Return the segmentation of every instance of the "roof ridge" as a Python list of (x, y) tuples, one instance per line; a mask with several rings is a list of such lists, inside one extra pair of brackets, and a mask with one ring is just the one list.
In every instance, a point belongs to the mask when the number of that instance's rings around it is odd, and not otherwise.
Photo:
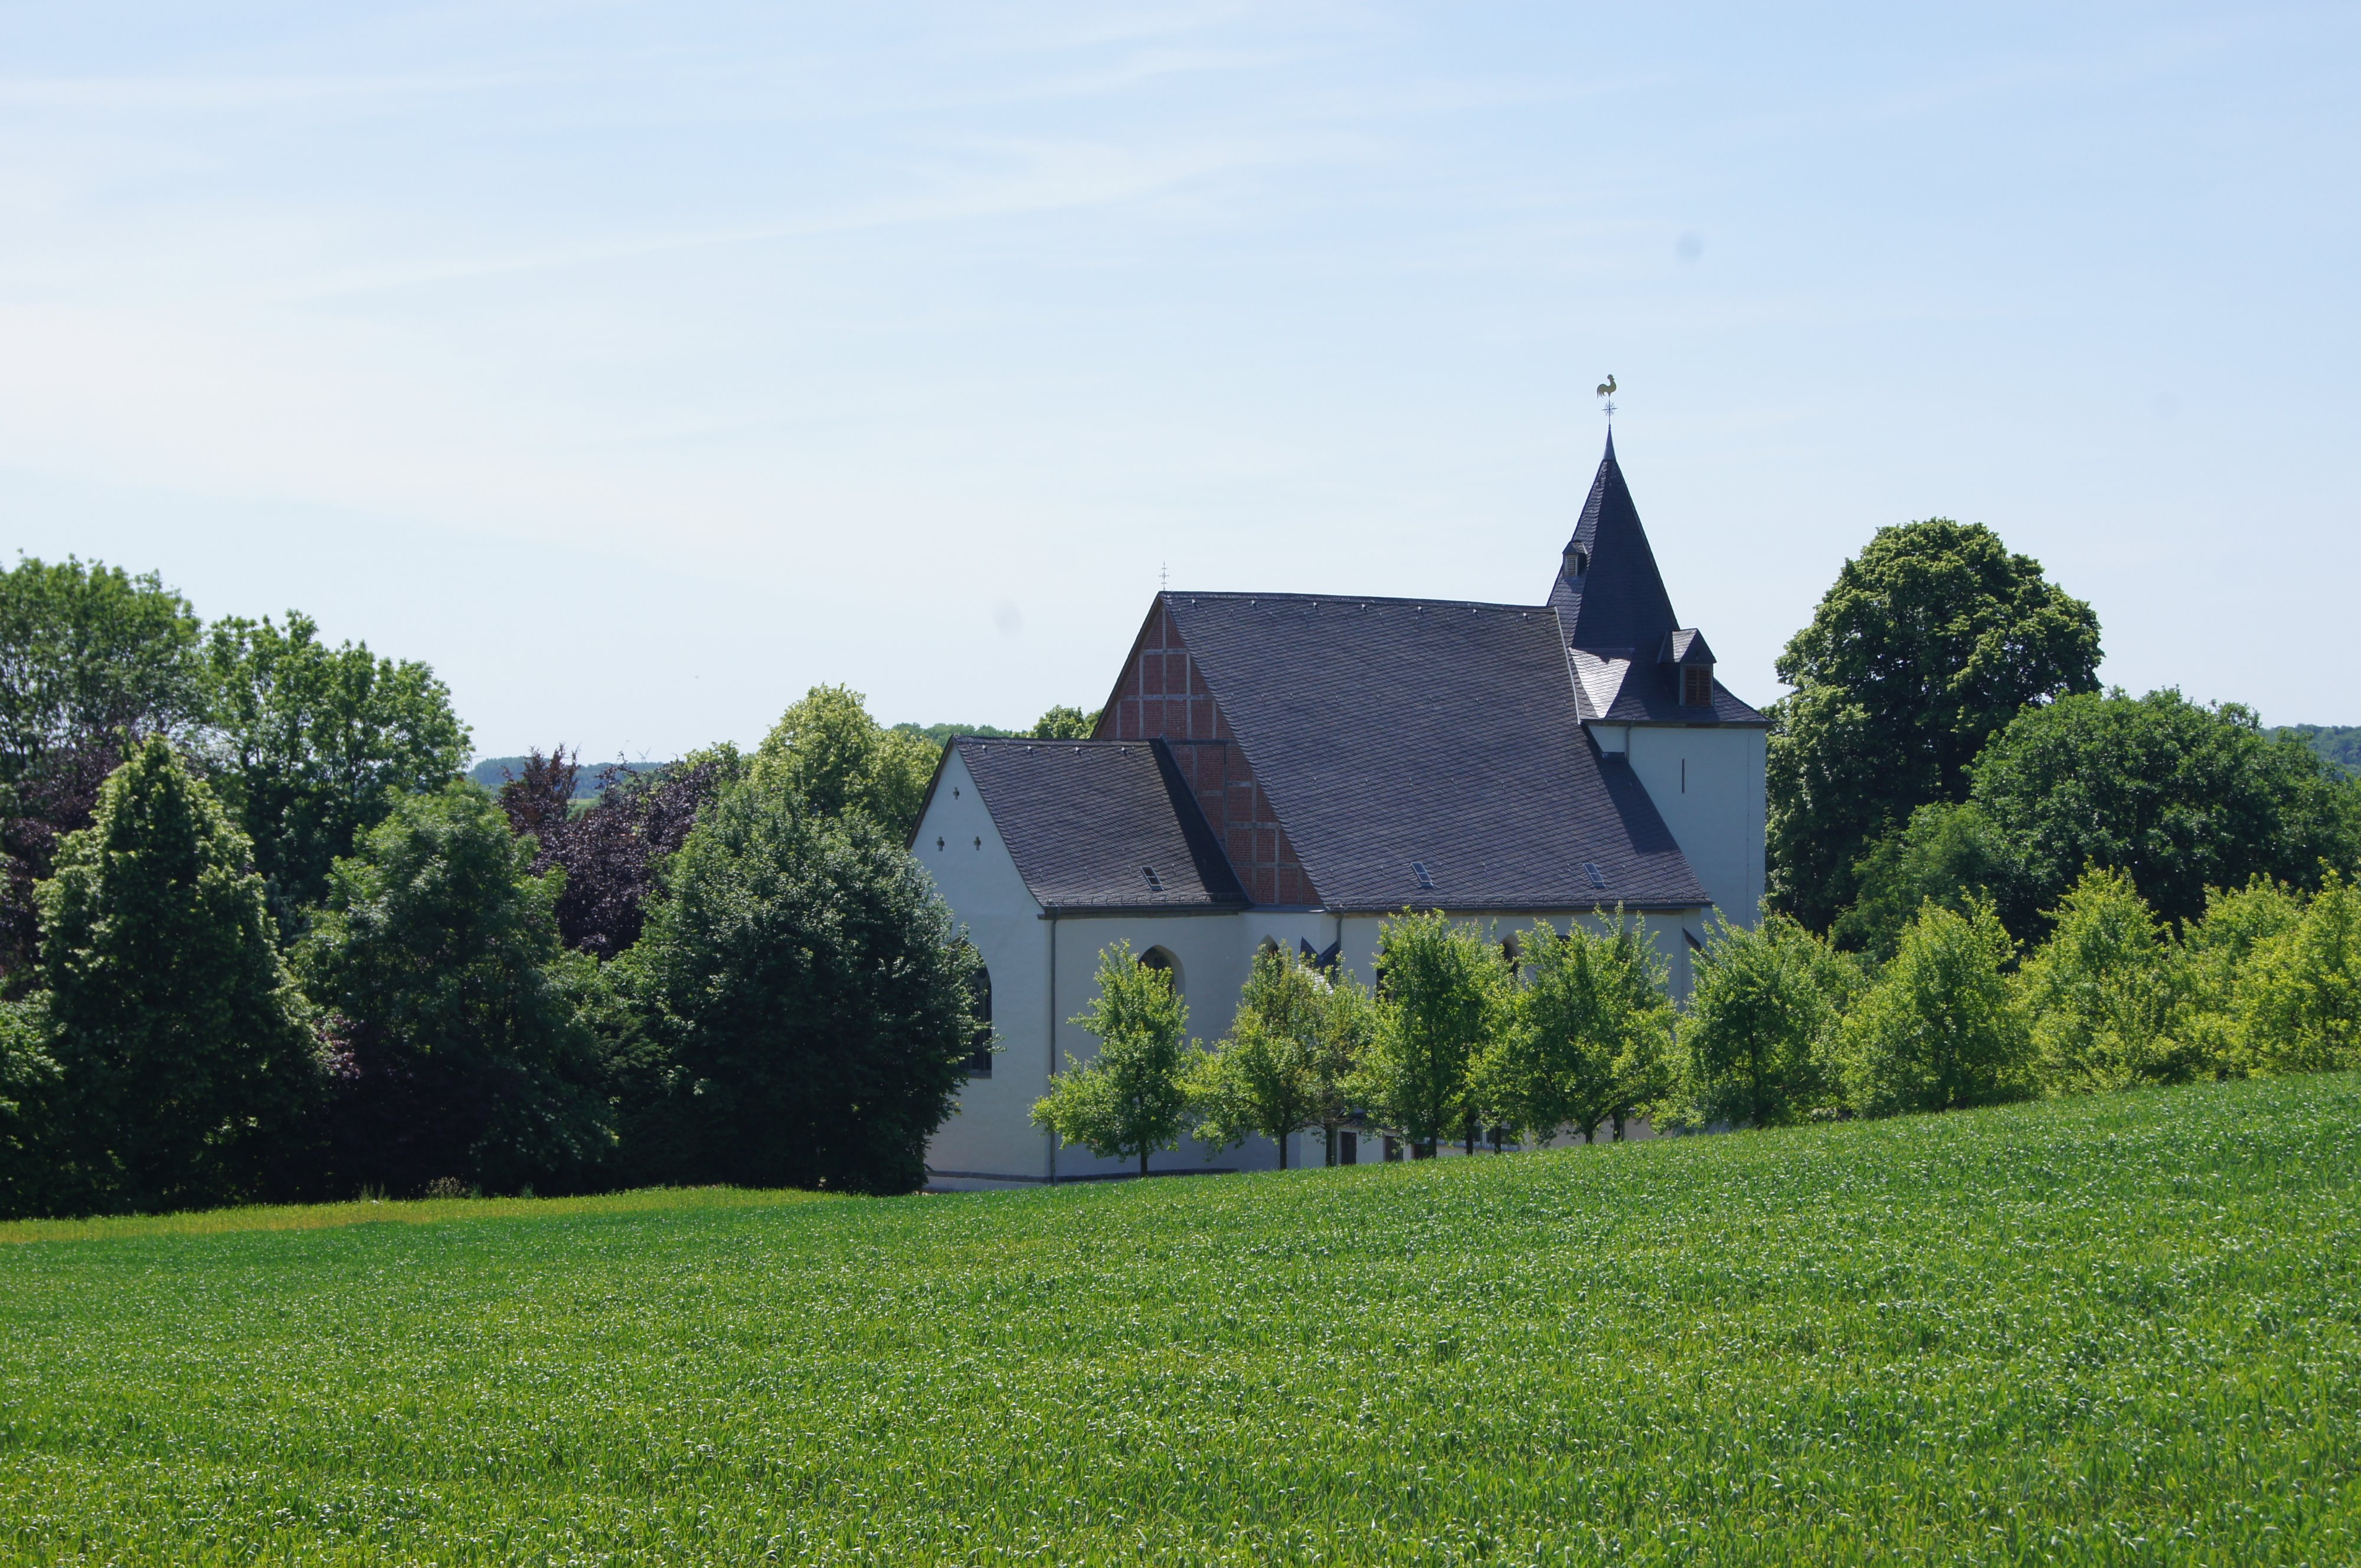
[(1305, 603), (1374, 606), (1420, 606), (1495, 609), (1529, 614), (1549, 608), (1545, 605), (1360, 594), (1330, 594), (1233, 591), (1166, 590), (1159, 591), (1159, 599), (1192, 601), (1198, 599), (1242, 600), (1251, 603), (1265, 601), (1293, 601)]

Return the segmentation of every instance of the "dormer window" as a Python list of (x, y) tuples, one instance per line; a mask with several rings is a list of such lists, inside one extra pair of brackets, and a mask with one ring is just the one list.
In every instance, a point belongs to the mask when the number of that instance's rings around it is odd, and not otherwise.
[(1568, 577), (1578, 577), (1587, 574), (1589, 562), (1589, 554), (1587, 549), (1576, 546), (1568, 549), (1565, 556), (1565, 571)]
[(1713, 702), (1713, 670), (1711, 664), (1689, 664), (1681, 666), (1682, 681), (1682, 702), (1684, 706), (1710, 707)]

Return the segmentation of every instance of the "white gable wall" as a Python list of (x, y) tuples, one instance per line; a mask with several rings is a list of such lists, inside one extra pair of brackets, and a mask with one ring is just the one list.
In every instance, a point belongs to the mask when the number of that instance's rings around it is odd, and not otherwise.
[(960, 1096), (960, 1108), (930, 1141), (928, 1161), (931, 1169), (989, 1172), (1019, 1179), (1049, 1179), (1049, 1143), (1029, 1123), (1029, 1111), (1048, 1076), (1049, 1058), (1043, 1025), (1049, 1013), (1049, 927), (1014, 863), (961, 757), (952, 749), (912, 846), (991, 973), (994, 1025), (1001, 1045), (991, 1079), (972, 1078)]

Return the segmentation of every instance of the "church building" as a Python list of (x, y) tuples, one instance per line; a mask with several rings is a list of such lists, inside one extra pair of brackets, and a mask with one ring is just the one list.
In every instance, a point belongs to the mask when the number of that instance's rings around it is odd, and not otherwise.
[[(1127, 1167), (1057, 1143), (1029, 1122), (1030, 1108), (1070, 1054), (1086, 1061), (1096, 1042), (1070, 1022), (1092, 999), (1099, 951), (1118, 939), (1174, 977), (1201, 1040), (1225, 1033), (1256, 948), (1272, 943), (1371, 978), (1380, 922), (1408, 907), (1479, 921), (1499, 940), (1543, 919), (1562, 927), (1619, 905), (1645, 923), (1681, 995), (1712, 911), (1752, 924), (1763, 894), (1765, 718), (1720, 685), (1705, 635), (1678, 622), (1609, 438), (1590, 493), (1541, 603), (1520, 605), (1342, 596), (1166, 590), (1155, 596), (1089, 741), (957, 738), (947, 747), (911, 843), (983, 960), (998, 1049), (975, 1058), (959, 1108), (928, 1147), (929, 1180), (950, 1190), (1117, 1176)], [(1190, 1144), (1151, 1161), (1154, 1170), (1259, 1169), (1279, 1163), (1276, 1146), (1257, 1140), (1217, 1154)], [(1289, 1164), (1320, 1163), (1320, 1135), (1298, 1135)], [(1381, 1157), (1354, 1139), (1347, 1157)]]

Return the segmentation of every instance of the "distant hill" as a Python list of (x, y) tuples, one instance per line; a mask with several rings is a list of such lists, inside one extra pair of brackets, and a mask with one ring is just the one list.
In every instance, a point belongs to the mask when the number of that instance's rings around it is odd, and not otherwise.
[(895, 731), (920, 735), (939, 747), (954, 735), (1005, 738), (1024, 733), (986, 725), (971, 725), (946, 723), (920, 726), (913, 722), (903, 722), (891, 727)]
[(2361, 726), (2326, 726), (2299, 724), (2273, 728), (2268, 733), (2290, 735), (2301, 740), (2314, 751), (2336, 766), (2348, 777), (2361, 776)]
[[(573, 798), (578, 800), (595, 799), (599, 793), (601, 775), (611, 765), (634, 774), (658, 772), (672, 764), (664, 762), (611, 763), (585, 761), (579, 766)], [(467, 775), (475, 784), (495, 793), (512, 778), (522, 776), (527, 758), (522, 756), (484, 759), (476, 763)]]

